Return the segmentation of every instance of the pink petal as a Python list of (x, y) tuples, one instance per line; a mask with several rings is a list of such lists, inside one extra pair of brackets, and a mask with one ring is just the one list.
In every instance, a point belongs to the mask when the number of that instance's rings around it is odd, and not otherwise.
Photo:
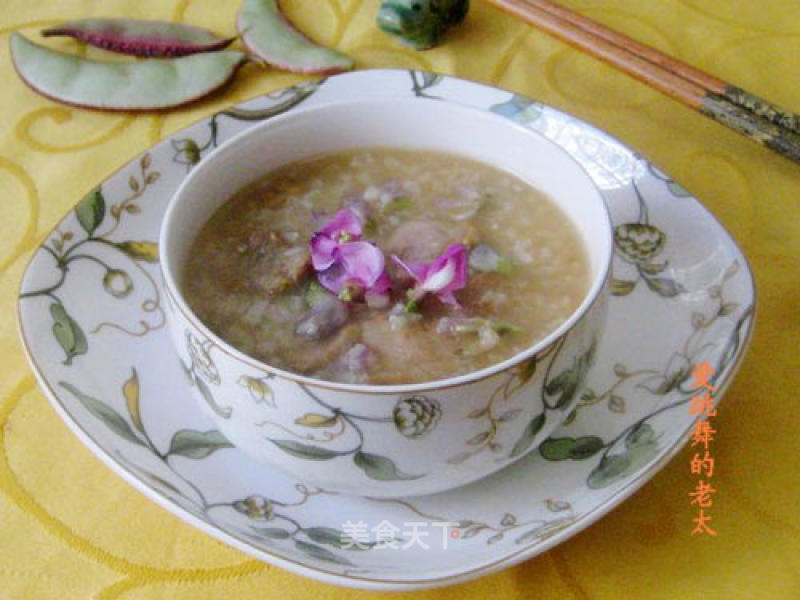
[(338, 294), (349, 280), (349, 276), (341, 263), (334, 263), (333, 265), (317, 274), (317, 278), (320, 284), (327, 289), (335, 294)]
[(436, 294), (440, 301), (444, 302), (444, 303), (456, 306), (461, 306), (455, 297), (452, 292), (448, 292), (444, 293), (441, 292)]
[(343, 233), (348, 235), (351, 239), (361, 237), (363, 230), (363, 221), (360, 215), (355, 211), (348, 208), (338, 211), (333, 217), (318, 233), (337, 241)]
[(384, 270), (375, 282), (367, 291), (368, 294), (381, 295), (388, 294), (388, 292), (391, 288), (392, 284), (391, 280), (385, 270)]
[(367, 289), (373, 286), (384, 271), (384, 256), (380, 249), (375, 245), (369, 242), (358, 241), (340, 244), (338, 252), (340, 261), (351, 280), (356, 281)]
[(427, 269), (427, 265), (420, 263), (415, 263), (409, 264), (405, 262), (396, 255), (392, 255), (391, 257), (393, 261), (404, 269), (416, 282), (420, 282), (424, 280)]
[(320, 233), (316, 233), (312, 235), (310, 243), (310, 249), (313, 266), (315, 270), (320, 271), (328, 268), (334, 263), (336, 252), (338, 245), (334, 240)]
[(456, 290), (462, 289), (466, 284), (467, 274), (467, 247), (462, 244), (452, 244), (442, 254), (433, 261), (427, 269), (421, 286), (422, 290), (435, 293), (444, 301), (444, 296)]

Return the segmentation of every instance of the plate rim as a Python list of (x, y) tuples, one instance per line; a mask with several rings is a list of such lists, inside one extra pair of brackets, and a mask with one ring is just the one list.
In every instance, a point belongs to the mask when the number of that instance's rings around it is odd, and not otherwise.
[[(27, 260), (19, 281), (16, 311), (18, 332), (26, 359), (37, 382), (55, 411), (77, 438), (104, 464), (140, 493), (176, 517), (206, 534), (255, 558), (297, 574), (335, 585), (375, 590), (409, 590), (434, 588), (466, 582), (517, 564), (551, 549), (585, 529), (620, 505), (660, 472), (687, 445), (693, 425), (700, 417), (691, 420), (672, 445), (662, 450), (661, 455), (614, 492), (612, 496), (582, 514), (562, 530), (540, 543), (516, 550), (497, 560), (483, 563), (468, 570), (439, 577), (414, 579), (392, 579), (336, 572), (323, 567), (313, 567), (258, 547), (217, 525), (211, 524), (194, 515), (141, 480), (96, 441), (70, 413), (46, 378), (43, 370), (36, 361), (25, 333), (21, 294), (41, 246), (41, 241)], [(726, 378), (719, 383), (715, 398), (719, 404), (736, 377), (749, 350), (759, 310), (758, 294), (752, 269), (749, 260), (728, 230), (702, 202), (692, 195), (684, 199), (693, 202), (714, 224), (738, 254), (747, 277), (746, 284), (752, 296), (751, 311), (739, 351), (727, 369)], [(322, 79), (342, 78), (389, 73), (428, 73), (470, 86), (517, 95), (541, 105), (558, 114), (569, 118), (582, 128), (591, 128), (661, 172), (666, 173), (644, 155), (596, 126), (550, 105), (505, 88), (458, 76), (415, 69), (363, 69)], [(222, 107), (214, 113), (202, 117), (171, 133), (134, 156), (102, 178), (101, 183), (109, 180), (157, 148), (168, 144), (175, 137), (229, 108), (242, 106), (294, 86), (283, 86)], [(80, 197), (40, 239), (46, 240), (72, 212)], [(460, 104), (455, 99), (444, 97), (443, 101)], [(159, 287), (163, 288), (163, 282), (158, 281)]]

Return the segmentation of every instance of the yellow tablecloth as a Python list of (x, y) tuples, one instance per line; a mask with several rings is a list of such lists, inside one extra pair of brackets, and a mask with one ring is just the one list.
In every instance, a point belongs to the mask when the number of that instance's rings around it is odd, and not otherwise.
[[(683, 452), (645, 488), (597, 524), (553, 550), (516, 567), (468, 584), (418, 593), (425, 598), (704, 598), (800, 598), (800, 480), (797, 463), (800, 411), (796, 396), (800, 318), (800, 168), (621, 74), (475, 0), (467, 21), (437, 49), (420, 54), (405, 49), (373, 27), (379, 0), (283, 0), (289, 14), (303, 31), (354, 56), (358, 67), (412, 67), (435, 70), (502, 86), (544, 101), (595, 124), (634, 147), (674, 177), (710, 208), (738, 240), (753, 266), (759, 290), (760, 311), (753, 346), (715, 421), (716, 494), (713, 515), (718, 536), (689, 536), (694, 512), (686, 495), (696, 482), (689, 471), (689, 450)], [(300, 77), (271, 70), (248, 69), (225, 92), (184, 109), (153, 115), (102, 114), (63, 107), (34, 94), (16, 78), (6, 50), (0, 50), (2, 125), (0, 129), (0, 389), (0, 598), (64, 599), (249, 598), (365, 598), (377, 595), (321, 584), (255, 561), (191, 528), (152, 503), (115, 476), (76, 439), (51, 410), (26, 363), (16, 333), (16, 296), (20, 278), (33, 249), (87, 188), (166, 135), (226, 105), (299, 81)], [(789, 108), (800, 111), (800, 77), (796, 58), (800, 43), (800, 6), (781, 0), (653, 0), (642, 4), (619, 0), (564, 0), (564, 4)], [(13, 29), (33, 36), (39, 28), (64, 19), (114, 15), (182, 21), (233, 35), (236, 3), (205, 0), (5, 1), (0, 16), (0, 49)], [(75, 49), (67, 40), (53, 45)]]

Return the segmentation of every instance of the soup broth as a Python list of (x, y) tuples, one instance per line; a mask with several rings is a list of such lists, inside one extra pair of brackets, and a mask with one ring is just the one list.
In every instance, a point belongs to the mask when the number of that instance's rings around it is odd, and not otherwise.
[[(551, 200), (512, 174), (465, 158), (443, 154), (391, 149), (365, 149), (322, 156), (279, 168), (237, 193), (208, 220), (193, 244), (183, 277), (184, 294), (193, 310), (210, 329), (239, 350), (270, 365), (301, 374), (344, 383), (405, 384), (436, 380), (476, 371), (514, 356), (551, 332), (577, 309), (588, 289), (589, 271), (585, 249), (574, 226)], [(356, 249), (373, 257), (382, 253), (384, 272), (380, 294), (348, 282), (342, 289), (330, 286), (331, 269), (351, 269), (345, 254)], [(467, 256), (466, 282), (449, 297), (440, 285), (453, 275), (453, 264), (435, 260), (450, 251)], [(351, 229), (331, 231), (344, 213)], [(366, 241), (377, 250), (353, 244)]]

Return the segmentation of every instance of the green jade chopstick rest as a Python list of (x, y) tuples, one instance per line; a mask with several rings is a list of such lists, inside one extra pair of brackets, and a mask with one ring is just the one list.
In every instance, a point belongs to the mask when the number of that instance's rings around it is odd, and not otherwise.
[(460, 23), (466, 17), (469, 7), (469, 0), (384, 0), (380, 7), (376, 20), (378, 27), (385, 32), (398, 37), (402, 43), (416, 50), (422, 50), (430, 48), (438, 44), (442, 35), (450, 26)]

